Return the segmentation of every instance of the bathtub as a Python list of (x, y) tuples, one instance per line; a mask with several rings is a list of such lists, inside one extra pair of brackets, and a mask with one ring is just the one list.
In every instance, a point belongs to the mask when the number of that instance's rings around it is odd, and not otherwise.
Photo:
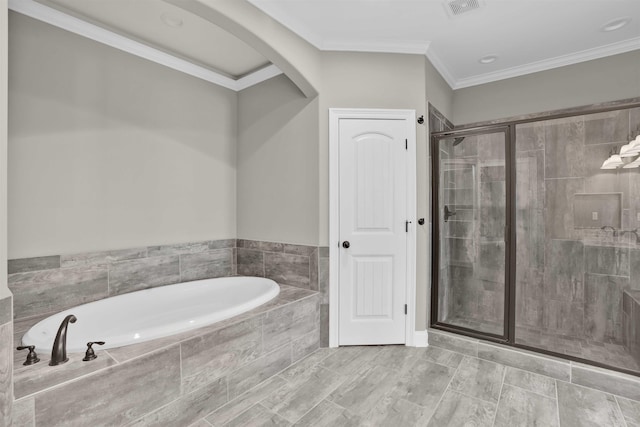
[(105, 345), (96, 348), (105, 349), (125, 346), (168, 336), (205, 326), (237, 315), (257, 307), (276, 297), (280, 291), (278, 284), (272, 280), (258, 277), (223, 277), (182, 283), (133, 292), (81, 305), (48, 317), (34, 325), (22, 338), (23, 345), (35, 345), (37, 351), (50, 352), (60, 323), (67, 315), (72, 314), (77, 317), (77, 322), (69, 324), (67, 335), (67, 352), (84, 352), (88, 341), (105, 341)]

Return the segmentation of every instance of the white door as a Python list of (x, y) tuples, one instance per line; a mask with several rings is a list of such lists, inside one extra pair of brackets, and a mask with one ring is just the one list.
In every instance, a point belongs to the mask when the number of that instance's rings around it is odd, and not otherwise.
[(379, 119), (341, 119), (338, 126), (339, 150), (339, 319), (338, 337), (339, 345), (399, 344), (406, 342), (407, 265), (408, 201), (407, 171), (409, 159), (407, 148), (408, 126), (415, 126), (407, 120)]

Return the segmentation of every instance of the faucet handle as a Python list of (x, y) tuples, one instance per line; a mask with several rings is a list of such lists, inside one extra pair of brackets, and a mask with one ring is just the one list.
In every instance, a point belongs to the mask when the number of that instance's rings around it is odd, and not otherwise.
[(103, 345), (106, 343), (103, 341), (98, 341), (94, 342), (88, 342), (87, 345), (87, 349), (85, 355), (85, 357), (81, 360), (86, 361), (90, 361), (96, 359), (97, 357), (93, 348), (91, 347), (95, 344), (99, 345)]
[(35, 350), (35, 346), (33, 345), (29, 345), (31, 346), (21, 346), (17, 347), (17, 350), (21, 350), (28, 349), (29, 351), (26, 360), (23, 364), (24, 365), (32, 365), (40, 361)]

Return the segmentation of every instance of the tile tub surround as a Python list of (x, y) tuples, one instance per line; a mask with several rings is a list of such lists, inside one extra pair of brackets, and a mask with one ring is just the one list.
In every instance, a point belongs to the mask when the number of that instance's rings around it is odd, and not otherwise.
[[(26, 367), (21, 365), (23, 353), (14, 362), (14, 384), (17, 413), (26, 425), (42, 426), (65, 425), (189, 425), (221, 406), (316, 350), (319, 345), (319, 294), (313, 291), (282, 285), (280, 296), (258, 308), (222, 322), (177, 335), (135, 345), (107, 350), (97, 350), (98, 358), (91, 362), (81, 362), (82, 354), (70, 354), (70, 362), (56, 367), (48, 367), (48, 355), (40, 355), (41, 363)], [(20, 329), (28, 328), (28, 322), (15, 322)], [(15, 333), (15, 339), (19, 340), (21, 333)]]
[(119, 250), (105, 251), (12, 260), (8, 261), (8, 285), (14, 296), (14, 318), (19, 319), (54, 313), (85, 303), (137, 290), (187, 281), (236, 275), (235, 252), (236, 239), (227, 239), (158, 246), (152, 246)]
[(0, 299), (0, 426), (8, 426), (12, 425), (12, 419), (13, 389), (12, 385), (13, 369), (12, 363), (13, 353), (10, 348), (13, 343), (13, 325), (11, 313), (12, 299), (11, 295)]
[(328, 305), (328, 248), (293, 244), (236, 239), (225, 239), (97, 252), (8, 260), (9, 286), (14, 295), (14, 319), (21, 319), (55, 313), (77, 305), (125, 293), (153, 287), (201, 279), (239, 275), (257, 276), (270, 278), (281, 284), (320, 291), (322, 304)]
[(321, 346), (325, 347), (329, 346), (329, 248), (242, 239), (237, 239), (237, 274), (264, 277), (269, 278), (279, 283), (319, 291), (320, 299), (321, 321), (320, 325), (321, 337)]

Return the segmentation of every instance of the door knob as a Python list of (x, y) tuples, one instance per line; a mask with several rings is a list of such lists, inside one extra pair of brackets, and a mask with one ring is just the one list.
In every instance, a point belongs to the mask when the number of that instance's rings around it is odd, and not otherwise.
[(350, 242), (348, 241), (344, 241), (342, 244), (343, 248), (347, 249), (348, 248), (350, 247)]

